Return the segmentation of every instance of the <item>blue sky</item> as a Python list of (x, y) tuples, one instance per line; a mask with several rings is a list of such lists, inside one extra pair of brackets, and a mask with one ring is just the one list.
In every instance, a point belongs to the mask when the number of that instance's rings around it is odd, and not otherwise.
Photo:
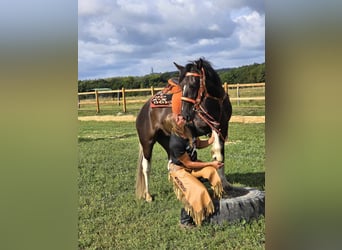
[(139, 76), (151, 73), (151, 68), (156, 72), (176, 71), (173, 62), (183, 65), (189, 61), (203, 57), (209, 60), (215, 68), (235, 67), (257, 63), (265, 62), (265, 18), (264, 1), (258, 0), (158, 0), (145, 1), (125, 0), (78, 0), (78, 76), (79, 80), (104, 78), (118, 76)]

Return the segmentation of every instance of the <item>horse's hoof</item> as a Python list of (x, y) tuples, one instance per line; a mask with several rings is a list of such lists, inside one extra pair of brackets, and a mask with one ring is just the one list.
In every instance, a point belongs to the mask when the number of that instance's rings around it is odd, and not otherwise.
[(150, 194), (146, 194), (145, 196), (145, 200), (148, 202), (152, 202), (152, 200), (153, 200), (151, 195)]

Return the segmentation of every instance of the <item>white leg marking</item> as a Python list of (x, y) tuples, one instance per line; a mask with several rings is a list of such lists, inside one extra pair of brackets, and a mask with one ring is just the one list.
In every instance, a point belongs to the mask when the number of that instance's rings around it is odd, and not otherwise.
[[(211, 132), (214, 134), (215, 139), (211, 150), (212, 156), (212, 158), (222, 162), (223, 160), (223, 156), (221, 153), (221, 147), (219, 139), (219, 135), (214, 131)], [(230, 186), (230, 185), (225, 176), (224, 166), (218, 170), (218, 173), (221, 179), (223, 187), (226, 188)]]
[(144, 157), (143, 156), (142, 164), (144, 177), (145, 177), (146, 190), (145, 191), (145, 200), (149, 202), (153, 201), (152, 200), (152, 197), (149, 192), (149, 186), (148, 182), (149, 178), (150, 168), (151, 163)]
[(223, 161), (223, 155), (221, 153), (221, 146), (219, 140), (219, 136), (216, 131), (212, 131), (213, 134), (215, 139), (212, 145), (211, 152), (213, 160), (214, 159), (218, 161)]
[(150, 163), (144, 156), (143, 158), (142, 163), (144, 177), (145, 177), (146, 191), (148, 194), (148, 183), (150, 168)]

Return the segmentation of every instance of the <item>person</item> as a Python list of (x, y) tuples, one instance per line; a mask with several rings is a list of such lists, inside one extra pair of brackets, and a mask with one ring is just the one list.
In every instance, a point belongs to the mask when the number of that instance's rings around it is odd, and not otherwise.
[(214, 205), (210, 195), (206, 187), (198, 178), (208, 179), (212, 189), (213, 194), (213, 198), (220, 199), (223, 192), (222, 183), (217, 171), (224, 164), (218, 161), (204, 162), (197, 159), (197, 153), (196, 148), (203, 148), (208, 146), (214, 142), (213, 136), (206, 140), (201, 140), (192, 136), (190, 129), (186, 126), (186, 122), (183, 116), (179, 114), (175, 117), (173, 114), (169, 114), (165, 120), (171, 127), (171, 132), (169, 148), (170, 148), (169, 178), (172, 183), (177, 198), (182, 202), (184, 206), (181, 210), (181, 214), (180, 223), (181, 227), (186, 227), (201, 226), (204, 219), (214, 213)]

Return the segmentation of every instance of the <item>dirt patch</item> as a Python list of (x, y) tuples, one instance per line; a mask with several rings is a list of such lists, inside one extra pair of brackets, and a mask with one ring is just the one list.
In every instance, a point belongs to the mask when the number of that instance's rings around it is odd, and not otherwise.
[(247, 123), (265, 123), (265, 116), (232, 116), (230, 120), (230, 122)]
[(114, 115), (106, 115), (102, 116), (80, 116), (79, 115), (78, 120), (85, 121), (135, 121), (136, 117), (132, 115), (112, 116)]
[[(83, 121), (135, 121), (136, 117), (132, 115), (125, 115), (117, 116), (109, 115), (105, 115), (103, 116), (82, 116), (78, 117), (78, 120)], [(232, 116), (230, 122), (247, 123), (265, 123), (265, 116)]]

